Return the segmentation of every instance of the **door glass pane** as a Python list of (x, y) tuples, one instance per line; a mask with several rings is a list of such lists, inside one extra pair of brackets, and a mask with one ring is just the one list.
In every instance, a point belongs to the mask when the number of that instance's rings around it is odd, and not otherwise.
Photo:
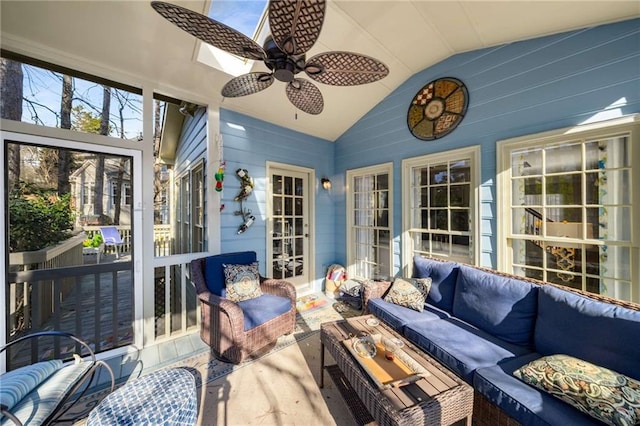
[[(133, 242), (132, 235), (133, 215), (132, 204), (127, 205), (123, 188), (133, 180), (133, 157), (68, 149), (63, 147), (8, 142), (3, 170), (9, 171), (4, 197), (8, 212), (7, 218), (8, 238), (5, 242), (9, 266), (3, 279), (6, 293), (7, 343), (29, 333), (53, 329), (74, 334), (86, 342), (98, 353), (130, 344), (133, 340)], [(32, 362), (29, 350), (18, 346), (7, 355), (9, 370)], [(38, 360), (67, 354), (50, 344), (46, 344), (36, 349)]]

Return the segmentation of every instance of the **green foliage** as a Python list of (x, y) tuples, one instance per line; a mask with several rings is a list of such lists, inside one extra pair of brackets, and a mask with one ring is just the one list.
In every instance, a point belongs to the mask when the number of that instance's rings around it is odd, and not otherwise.
[(98, 248), (103, 242), (103, 239), (101, 234), (96, 232), (93, 236), (92, 238), (88, 238), (83, 242), (83, 246), (86, 247)]
[[(90, 111), (86, 110), (80, 105), (72, 108), (72, 130), (74, 130), (89, 133), (100, 134), (101, 121), (101, 117), (96, 115)], [(114, 129), (109, 124), (109, 134)]]
[(11, 193), (9, 199), (9, 252), (33, 251), (54, 245), (70, 237), (73, 228), (74, 218), (70, 203), (71, 195), (67, 194), (60, 196), (51, 191), (36, 191), (24, 184)]

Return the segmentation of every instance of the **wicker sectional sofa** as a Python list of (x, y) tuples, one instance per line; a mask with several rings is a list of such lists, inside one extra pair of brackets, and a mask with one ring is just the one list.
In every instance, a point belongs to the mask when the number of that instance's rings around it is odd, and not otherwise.
[(426, 352), (437, 359), (475, 388), (474, 425), (514, 424), (535, 425), (593, 425), (602, 423), (571, 405), (514, 377), (513, 371), (546, 355), (565, 354), (614, 371), (640, 381), (640, 305), (629, 303), (491, 270), (417, 256), (414, 260), (414, 277), (431, 278), (432, 282), (424, 310), (420, 312), (385, 301), (384, 297), (391, 286), (391, 282), (371, 282), (364, 286), (363, 299), (366, 310), (380, 318)]

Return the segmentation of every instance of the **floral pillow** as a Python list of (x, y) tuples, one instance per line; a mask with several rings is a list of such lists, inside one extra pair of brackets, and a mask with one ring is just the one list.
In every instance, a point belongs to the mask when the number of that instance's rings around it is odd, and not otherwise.
[(635, 425), (640, 424), (640, 381), (631, 378), (616, 372), (567, 355), (560, 354), (542, 357), (520, 368), (513, 373), (516, 377), (531, 385), (552, 395), (575, 407), (579, 410), (609, 425)]
[(247, 265), (223, 264), (223, 269), (225, 277), (226, 293), (228, 299), (234, 302), (238, 302), (255, 298), (261, 296), (262, 292), (260, 286), (260, 280), (257, 261)]
[(422, 312), (424, 308), (424, 304), (431, 286), (432, 280), (431, 278), (396, 278), (384, 299), (385, 301)]

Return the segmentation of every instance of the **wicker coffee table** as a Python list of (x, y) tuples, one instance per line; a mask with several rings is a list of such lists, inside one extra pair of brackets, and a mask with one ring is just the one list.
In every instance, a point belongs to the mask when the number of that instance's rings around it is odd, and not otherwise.
[[(345, 320), (323, 323), (321, 327), (321, 371), (320, 387), (324, 386), (324, 371), (336, 371), (335, 366), (325, 366), (325, 349), (335, 359), (337, 366), (348, 382), (346, 399), (353, 398), (354, 391), (360, 402), (380, 425), (449, 425), (459, 421), (465, 422), (470, 426), (473, 407), (473, 389), (435, 360), (424, 353), (383, 323), (372, 328), (366, 321), (374, 316), (366, 315)], [(414, 382), (403, 386), (381, 389), (344, 344), (344, 340), (360, 334), (361, 332), (399, 338), (405, 343), (403, 350), (430, 373)]]

